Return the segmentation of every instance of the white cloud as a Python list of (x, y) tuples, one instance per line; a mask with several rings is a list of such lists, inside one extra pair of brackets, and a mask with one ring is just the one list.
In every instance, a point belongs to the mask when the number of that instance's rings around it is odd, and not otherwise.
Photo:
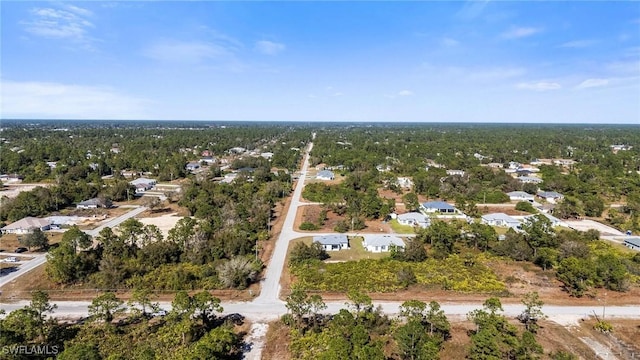
[(500, 36), (506, 39), (516, 39), (526, 37), (533, 35), (542, 31), (543, 30), (539, 28), (527, 27), (514, 27), (504, 33)]
[(564, 48), (584, 48), (589, 47), (595, 44), (597, 42), (594, 40), (576, 40), (572, 41), (566, 42), (560, 45), (559, 46), (559, 47)]
[(415, 94), (412, 91), (408, 90), (402, 90), (397, 93), (398, 96), (411, 96)]
[(21, 22), (25, 31), (37, 36), (48, 38), (69, 39), (80, 42), (90, 42), (91, 40), (88, 35), (88, 30), (95, 26), (85, 18), (93, 14), (89, 11), (75, 6), (67, 6), (67, 10), (62, 10), (51, 8), (34, 8), (30, 10), (31, 20)]
[(283, 51), (287, 47), (283, 44), (264, 40), (260, 41), (255, 42), (255, 49), (259, 52), (266, 55), (275, 55)]
[(544, 81), (540, 81), (536, 82), (520, 83), (515, 86), (519, 89), (538, 91), (542, 92), (543, 91), (557, 90), (563, 88), (560, 84), (556, 82)]
[(446, 37), (445, 37), (440, 40), (440, 42), (441, 44), (446, 47), (455, 47), (459, 45), (460, 43), (459, 41), (452, 38)]
[(587, 88), (600, 87), (605, 86), (609, 84), (609, 80), (607, 79), (591, 78), (593, 79), (589, 79), (585, 80), (576, 87), (579, 89), (583, 89)]
[(153, 44), (147, 48), (143, 50), (144, 55), (153, 59), (166, 62), (189, 63), (191, 64), (200, 63), (206, 60), (214, 59), (232, 55), (231, 49), (215, 43), (196, 41), (191, 41), (163, 40)]
[(1, 112), (0, 117), (5, 118), (23, 118), (27, 117), (38, 118), (89, 119), (135, 119), (150, 118), (147, 108), (152, 104), (149, 100), (129, 96), (121, 93), (111, 87), (72, 85), (58, 83), (38, 82), (21, 82), (6, 80), (2, 80)]

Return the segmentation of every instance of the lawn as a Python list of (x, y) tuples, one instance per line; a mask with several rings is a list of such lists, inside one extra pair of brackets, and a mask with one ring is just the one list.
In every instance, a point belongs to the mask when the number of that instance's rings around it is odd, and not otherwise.
[(391, 228), (395, 233), (404, 234), (413, 234), (415, 229), (411, 226), (406, 225), (402, 225), (398, 223), (397, 219), (394, 219), (389, 222), (389, 224)]

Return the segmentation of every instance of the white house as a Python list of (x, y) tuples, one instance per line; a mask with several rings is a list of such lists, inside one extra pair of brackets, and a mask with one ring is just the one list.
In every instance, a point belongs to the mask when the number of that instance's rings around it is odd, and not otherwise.
[(110, 206), (105, 200), (102, 200), (98, 198), (91, 198), (93, 199), (86, 200), (81, 202), (76, 205), (77, 209), (95, 209), (99, 207), (103, 207), (106, 208)]
[(527, 193), (523, 191), (514, 191), (507, 193), (511, 201), (523, 201), (534, 202), (535, 198), (535, 196), (531, 194)]
[(200, 163), (195, 161), (194, 161), (187, 163), (186, 168), (187, 171), (194, 171), (200, 168)]
[(263, 152), (265, 153), (261, 153), (260, 156), (266, 159), (270, 159), (272, 158), (274, 154), (271, 152)]
[(128, 182), (136, 188), (136, 194), (140, 194), (145, 192), (153, 188), (157, 182), (156, 180), (142, 177)]
[(537, 196), (547, 201), (548, 203), (555, 204), (564, 199), (563, 195), (554, 191), (537, 191)]
[(411, 189), (412, 188), (414, 184), (411, 178), (407, 177), (398, 177), (396, 183), (396, 185), (402, 188), (409, 189)]
[(404, 249), (405, 245), (404, 241), (400, 238), (396, 236), (390, 235), (381, 235), (375, 234), (373, 235), (364, 235), (364, 239), (363, 244), (364, 248), (368, 251), (377, 253), (382, 252), (386, 252), (390, 251), (393, 246)]
[(430, 218), (421, 213), (415, 212), (411, 212), (403, 214), (397, 216), (397, 220), (399, 224), (403, 225), (412, 226), (418, 226), (422, 228), (427, 228), (430, 224)]
[(321, 170), (323, 171), (319, 171), (316, 176), (316, 179), (320, 180), (324, 180), (326, 181), (330, 180), (334, 180), (335, 176), (333, 172), (328, 170)]
[(624, 245), (634, 250), (640, 250), (640, 237), (631, 237), (626, 239), (625, 238)]
[(504, 227), (518, 229), (520, 228), (521, 223), (516, 219), (503, 213), (493, 213), (491, 214), (486, 214), (481, 217), (481, 223), (492, 226)]
[(460, 176), (464, 176), (465, 175), (465, 171), (461, 170), (446, 170), (446, 174), (450, 176), (456, 175)]
[(424, 213), (437, 213), (454, 214), (459, 211), (453, 206), (445, 202), (441, 201), (433, 201), (431, 202), (426, 202), (420, 205), (420, 211)]
[(22, 219), (8, 225), (0, 229), (2, 233), (11, 234), (27, 234), (33, 232), (34, 229), (38, 228), (43, 231), (49, 230), (52, 223), (49, 219), (31, 217), (27, 217)]
[(535, 177), (527, 176), (521, 176), (517, 178), (521, 183), (526, 183), (539, 184), (543, 182), (543, 180), (539, 178)]
[(342, 234), (331, 234), (333, 235), (315, 236), (313, 238), (313, 242), (321, 244), (324, 250), (329, 251), (335, 251), (349, 248), (349, 244), (347, 236)]

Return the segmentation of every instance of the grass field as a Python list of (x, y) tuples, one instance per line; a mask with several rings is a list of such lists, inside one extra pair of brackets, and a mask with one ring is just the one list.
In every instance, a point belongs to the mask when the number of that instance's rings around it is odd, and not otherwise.
[(389, 222), (389, 224), (391, 228), (395, 233), (404, 234), (411, 234), (415, 233), (414, 228), (411, 226), (406, 225), (402, 225), (398, 223), (397, 219), (394, 219)]

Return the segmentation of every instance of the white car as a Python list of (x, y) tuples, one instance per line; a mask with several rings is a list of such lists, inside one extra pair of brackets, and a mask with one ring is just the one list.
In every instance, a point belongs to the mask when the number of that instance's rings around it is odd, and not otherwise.
[(17, 258), (15, 257), (8, 257), (3, 260), (6, 262), (18, 262)]

